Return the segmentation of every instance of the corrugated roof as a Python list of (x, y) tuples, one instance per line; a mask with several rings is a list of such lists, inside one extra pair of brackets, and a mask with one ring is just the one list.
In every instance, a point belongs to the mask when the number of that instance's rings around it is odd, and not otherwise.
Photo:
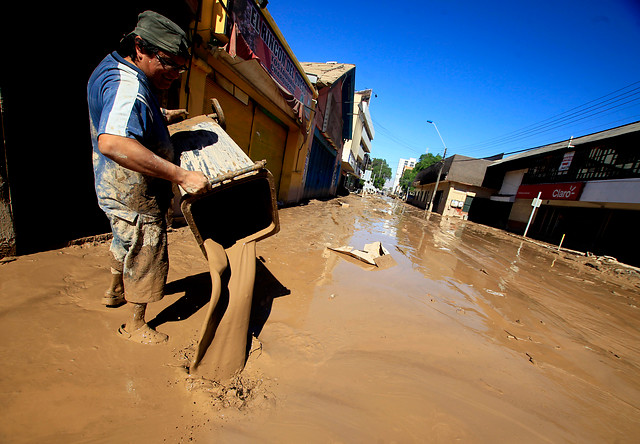
[(334, 63), (336, 62), (325, 63), (305, 62), (301, 62), (301, 65), (306, 73), (316, 75), (318, 79), (316, 86), (320, 88), (332, 85), (334, 83), (349, 71), (356, 68), (354, 64)]
[[(571, 139), (571, 145), (576, 146), (583, 144), (626, 134), (640, 131), (640, 121), (592, 134)], [(569, 143), (569, 139), (529, 150), (525, 152), (519, 153), (500, 160), (495, 161), (492, 165), (493, 166), (532, 156), (534, 156), (561, 149), (566, 149)]]

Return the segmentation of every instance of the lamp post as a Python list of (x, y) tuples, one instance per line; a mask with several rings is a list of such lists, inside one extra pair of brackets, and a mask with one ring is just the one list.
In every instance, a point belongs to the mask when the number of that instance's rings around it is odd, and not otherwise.
[(442, 170), (444, 165), (444, 159), (446, 158), (446, 154), (447, 148), (445, 143), (440, 134), (436, 124), (432, 120), (427, 120), (428, 123), (433, 124), (442, 142), (444, 147), (444, 151), (443, 158), (441, 162), (437, 177), (433, 194), (427, 207), (427, 211), (430, 212), (432, 211), (433, 203), (434, 198), (438, 188)]

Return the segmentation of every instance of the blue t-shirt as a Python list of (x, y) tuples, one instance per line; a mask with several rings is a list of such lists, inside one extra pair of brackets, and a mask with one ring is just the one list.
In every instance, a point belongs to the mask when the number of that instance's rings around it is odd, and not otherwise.
[(117, 53), (113, 52), (104, 58), (91, 75), (87, 88), (93, 155), (95, 187), (99, 205), (106, 213), (134, 223), (138, 214), (162, 218), (168, 207), (171, 196), (171, 182), (138, 173), (123, 167), (99, 152), (98, 145), (98, 136), (102, 134), (116, 135), (136, 139), (145, 147), (166, 160), (173, 161), (174, 155), (168, 131), (156, 96), (145, 74), (134, 65), (126, 61)]

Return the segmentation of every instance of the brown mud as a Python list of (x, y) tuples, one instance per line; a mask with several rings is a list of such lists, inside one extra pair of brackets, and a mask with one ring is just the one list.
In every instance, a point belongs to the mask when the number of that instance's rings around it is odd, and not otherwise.
[(209, 267), (212, 284), (211, 296), (208, 304), (206, 314), (200, 332), (200, 338), (198, 342), (194, 356), (187, 370), (194, 372), (204, 356), (212, 341), (215, 334), (217, 325), (213, 320), (213, 316), (221, 295), (223, 287), (222, 278), (223, 271), (227, 270), (229, 261), (223, 247), (211, 239), (206, 239), (203, 243)]
[[(147, 307), (149, 324), (170, 336), (168, 345), (145, 346), (118, 339), (116, 331), (129, 312), (126, 306), (111, 310), (99, 304), (110, 277), (108, 241), (102, 240), (0, 262), (0, 394), (0, 442), (215, 442), (220, 443), (279, 442), (545, 442), (637, 442), (640, 438), (640, 280), (637, 271), (609, 259), (573, 254), (466, 221), (442, 218), (387, 198), (351, 196), (279, 210), (281, 232), (256, 244), (256, 276), (249, 330), (253, 335), (244, 372), (222, 384), (200, 374), (188, 375), (185, 369), (193, 359), (212, 290), (209, 266), (187, 226), (169, 232), (170, 270), (166, 298)], [(357, 249), (379, 240), (397, 263), (386, 269), (368, 268), (329, 249), (349, 245)]]
[[(212, 280), (212, 293), (206, 318), (203, 324), (203, 333), (198, 344), (198, 349), (201, 360), (195, 358), (190, 368), (191, 373), (201, 375), (211, 380), (224, 383), (238, 374), (243, 368), (245, 363), (256, 263), (256, 241), (237, 242), (224, 251), (221, 246), (207, 238), (204, 243), (209, 263)], [(220, 264), (228, 261), (229, 276), (224, 285), (217, 279), (224, 270)]]

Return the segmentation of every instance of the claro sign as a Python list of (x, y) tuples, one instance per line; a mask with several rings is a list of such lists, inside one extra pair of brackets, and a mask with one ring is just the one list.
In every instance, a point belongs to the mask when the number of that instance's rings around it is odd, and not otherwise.
[(537, 197), (539, 192), (541, 194), (540, 198), (543, 200), (566, 200), (577, 201), (579, 198), (584, 187), (584, 182), (576, 182), (574, 183), (540, 184), (532, 185), (521, 185), (518, 190), (515, 198), (522, 199), (532, 199)]

